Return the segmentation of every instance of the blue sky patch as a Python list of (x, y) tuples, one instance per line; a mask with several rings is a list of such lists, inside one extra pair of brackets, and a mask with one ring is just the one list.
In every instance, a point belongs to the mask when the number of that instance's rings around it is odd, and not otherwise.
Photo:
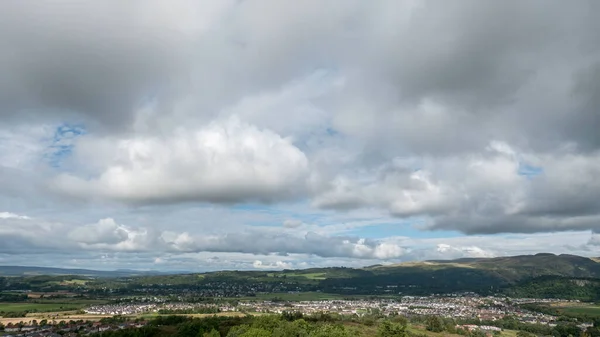
[(525, 176), (531, 178), (539, 175), (543, 173), (543, 169), (542, 167), (538, 167), (526, 164), (527, 163), (519, 163), (518, 174), (522, 176)]
[(86, 128), (82, 125), (65, 123), (58, 126), (57, 127), (51, 140), (51, 144), (48, 146), (45, 158), (50, 166), (56, 168), (60, 168), (66, 158), (68, 158), (72, 153), (75, 140), (86, 133)]

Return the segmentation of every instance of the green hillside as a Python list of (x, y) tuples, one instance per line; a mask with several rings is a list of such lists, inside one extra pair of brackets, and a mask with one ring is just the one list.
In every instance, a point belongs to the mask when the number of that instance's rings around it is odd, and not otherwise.
[[(583, 299), (596, 299), (595, 283), (586, 281), (600, 278), (600, 263), (585, 257), (570, 255), (538, 254), (510, 257), (484, 258), (414, 262), (391, 265), (378, 265), (357, 269), (340, 267), (336, 268), (315, 268), (303, 270), (265, 271), (225, 271), (185, 275), (153, 276), (131, 279), (142, 284), (193, 284), (199, 286), (216, 282), (297, 285), (300, 291), (318, 291), (335, 294), (356, 295), (425, 295), (440, 293), (465, 292), (476, 292), (482, 294), (494, 294), (501, 293), (524, 297), (531, 289), (534, 297), (565, 297)], [(583, 287), (568, 287), (577, 284), (587, 284)]]
[(483, 295), (498, 294), (521, 297), (549, 297), (588, 300), (600, 300), (600, 263), (585, 257), (570, 255), (538, 254), (509, 257), (477, 258), (416, 262), (355, 268), (336, 267), (330, 268), (314, 268), (301, 270), (261, 271), (226, 271), (172, 275), (152, 275), (104, 278), (88, 278), (73, 285), (74, 276), (42, 276), (0, 277), (0, 288), (5, 290), (30, 289), (37, 291), (68, 290), (76, 286), (85, 288), (96, 294), (102, 294), (104, 289), (113, 289), (114, 294), (129, 294), (135, 289), (152, 288), (156, 294), (168, 294), (179, 291), (193, 291), (208, 296), (251, 296), (265, 294), (294, 292), (348, 295), (375, 295), (384, 296), (441, 294), (464, 292), (475, 292)]

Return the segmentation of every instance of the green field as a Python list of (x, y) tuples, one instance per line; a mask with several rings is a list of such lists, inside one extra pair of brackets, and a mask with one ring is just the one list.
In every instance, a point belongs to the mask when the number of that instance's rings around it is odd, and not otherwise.
[(108, 300), (99, 299), (79, 298), (46, 298), (42, 299), (29, 300), (31, 302), (23, 302), (30, 304), (60, 304), (64, 306), (69, 306), (71, 307), (76, 306), (83, 307), (81, 306), (104, 304), (108, 302)]
[(600, 306), (591, 305), (589, 305), (584, 306), (562, 307), (560, 310), (568, 314), (584, 315), (595, 316), (599, 316), (600, 318)]
[(53, 284), (66, 285), (84, 285), (91, 281), (90, 280), (84, 279), (70, 279), (72, 280), (56, 281), (52, 282)]
[(322, 280), (327, 279), (326, 274), (324, 273), (285, 273), (284, 275), (288, 277), (301, 277), (312, 280)]
[(64, 311), (77, 310), (90, 305), (101, 304), (106, 303), (106, 300), (84, 299), (40, 299), (35, 301), (25, 302), (0, 302), (0, 312), (45, 312)]
[(45, 312), (56, 311), (75, 310), (84, 306), (82, 304), (64, 303), (0, 303), (0, 312), (22, 312), (26, 311), (31, 312)]

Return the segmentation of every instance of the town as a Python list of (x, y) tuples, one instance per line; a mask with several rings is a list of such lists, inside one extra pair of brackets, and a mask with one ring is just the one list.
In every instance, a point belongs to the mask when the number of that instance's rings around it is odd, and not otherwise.
[(523, 323), (540, 324), (552, 324), (557, 317), (522, 309), (518, 304), (531, 303), (569, 302), (567, 300), (549, 299), (512, 299), (504, 297), (482, 297), (474, 295), (469, 296), (437, 296), (423, 297), (407, 296), (397, 299), (318, 300), (314, 301), (274, 301), (270, 300), (260, 301), (239, 301), (236, 306), (229, 303), (223, 304), (190, 303), (182, 302), (169, 303), (158, 300), (153, 303), (144, 302), (136, 303), (127, 303), (93, 306), (85, 309), (86, 314), (97, 315), (134, 315), (144, 313), (171, 313), (196, 312), (200, 313), (209, 312), (211, 308), (215, 312), (275, 313), (296, 312), (304, 314), (327, 313), (334, 313), (342, 315), (356, 315), (360, 316), (375, 312), (388, 316), (393, 315), (416, 316), (436, 316), (448, 318), (492, 320), (498, 320), (508, 316), (513, 316)]
[[(76, 321), (63, 319), (56, 317), (50, 320), (36, 321), (29, 321), (25, 318), (17, 324), (11, 323), (4, 327), (5, 336), (34, 337), (79, 336), (92, 334), (104, 331), (144, 327), (148, 322), (141, 317), (145, 315), (169, 315), (174, 314), (183, 315), (229, 313), (240, 315), (298, 313), (303, 315), (334, 314), (345, 316), (362, 317), (366, 315), (418, 317), (433, 317), (450, 318), (460, 323), (457, 327), (470, 331), (474, 329), (491, 332), (502, 330), (493, 323), (509, 316), (521, 323), (546, 325), (551, 327), (556, 326), (557, 317), (542, 313), (523, 309), (522, 304), (544, 304), (578, 302), (572, 300), (517, 298), (486, 296), (479, 296), (475, 294), (451, 294), (446, 296), (405, 296), (394, 299), (384, 298), (290, 301), (278, 300), (246, 300), (202, 302), (169, 301), (161, 297), (123, 298), (108, 304), (89, 306), (83, 310), (84, 314)], [(578, 328), (584, 330), (592, 325), (581, 321)], [(492, 323), (476, 325), (467, 323), (472, 320)]]

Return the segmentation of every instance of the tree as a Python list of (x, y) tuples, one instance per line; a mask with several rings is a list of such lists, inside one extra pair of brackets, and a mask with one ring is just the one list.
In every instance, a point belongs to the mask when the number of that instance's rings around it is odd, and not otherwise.
[(270, 315), (267, 315), (263, 316), (259, 316), (255, 318), (251, 326), (254, 328), (262, 329), (268, 331), (274, 331), (282, 322), (281, 318), (278, 316)]
[(230, 329), (227, 335), (227, 337), (242, 337), (244, 333), (250, 329), (250, 326), (246, 324), (242, 324), (242, 325), (235, 326)]
[(309, 337), (349, 337), (350, 335), (344, 327), (340, 325), (325, 324), (320, 326), (314, 330), (309, 334)]
[(379, 337), (407, 337), (408, 335), (406, 328), (406, 324), (397, 323), (393, 323), (388, 320), (385, 320), (379, 325), (377, 335)]
[(273, 337), (308, 337), (309, 326), (307, 322), (303, 319), (299, 319), (289, 323), (285, 322), (285, 323), (279, 325), (273, 332)]
[(433, 332), (440, 332), (444, 331), (444, 323), (440, 317), (434, 316), (430, 316), (426, 318), (425, 325), (427, 330)]
[(268, 330), (260, 328), (256, 328), (252, 327), (245, 332), (240, 336), (243, 337), (271, 337), (272, 333)]
[(207, 332), (203, 334), (203, 337), (221, 337), (220, 333), (216, 330), (214, 328), (209, 332)]

